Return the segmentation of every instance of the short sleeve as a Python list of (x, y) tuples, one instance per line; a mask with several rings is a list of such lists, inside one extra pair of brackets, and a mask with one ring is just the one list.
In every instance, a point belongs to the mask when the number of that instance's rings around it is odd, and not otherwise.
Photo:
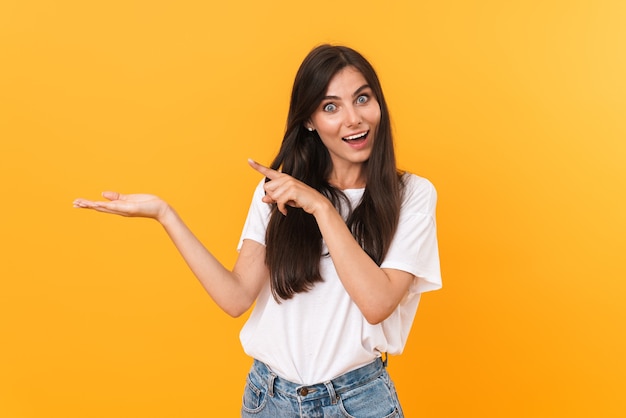
[(248, 213), (237, 248), (238, 252), (241, 249), (244, 239), (248, 239), (253, 240), (265, 246), (265, 235), (271, 211), (271, 205), (263, 202), (262, 199), (265, 194), (263, 186), (264, 184), (264, 179), (262, 179), (255, 189)]
[(410, 289), (410, 294), (417, 294), (438, 289), (442, 286), (441, 278), (435, 213), (436, 209), (437, 197), (436, 189), (428, 180), (408, 173), (404, 178), (405, 182), (405, 187), (398, 227), (387, 254), (380, 267), (407, 271), (416, 277)]

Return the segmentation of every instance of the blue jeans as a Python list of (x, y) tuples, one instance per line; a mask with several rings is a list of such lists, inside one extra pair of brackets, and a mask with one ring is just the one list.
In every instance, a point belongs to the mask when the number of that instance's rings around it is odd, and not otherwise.
[(296, 384), (276, 376), (264, 363), (255, 360), (248, 375), (241, 412), (241, 417), (272, 418), (298, 417), (304, 418), (402, 418), (403, 415), (395, 388), (380, 357), (373, 362), (330, 381), (308, 386)]

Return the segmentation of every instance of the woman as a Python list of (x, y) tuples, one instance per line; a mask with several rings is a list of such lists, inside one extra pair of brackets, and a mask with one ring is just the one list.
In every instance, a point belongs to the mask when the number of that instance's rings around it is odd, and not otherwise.
[(205, 249), (170, 206), (156, 196), (103, 193), (107, 201), (75, 200), (74, 206), (120, 215), (150, 217), (160, 222), (210, 296), (227, 314), (237, 317), (256, 304), (240, 335), (245, 352), (254, 358), (243, 398), (242, 417), (403, 417), (396, 392), (382, 360), (383, 353), (399, 354), (404, 348), (421, 293), (441, 287), (435, 221), (436, 191), (428, 180), (397, 171), (388, 111), (377, 75), (371, 65), (358, 52), (343, 46), (321, 45), (310, 52), (298, 70), (292, 92), (286, 132), (279, 153), (269, 168), (250, 160), (249, 165), (265, 177), (257, 186), (239, 244), (239, 256), (232, 271), (228, 270)]

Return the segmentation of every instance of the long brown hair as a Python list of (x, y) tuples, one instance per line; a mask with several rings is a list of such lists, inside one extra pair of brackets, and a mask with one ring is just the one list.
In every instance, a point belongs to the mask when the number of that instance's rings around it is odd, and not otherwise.
[[(360, 205), (351, 209), (347, 221), (347, 226), (366, 253), (379, 265), (383, 260), (397, 227), (401, 201), (402, 181), (396, 166), (389, 114), (377, 74), (369, 62), (360, 54), (351, 48), (324, 44), (313, 49), (303, 61), (296, 75), (292, 91), (285, 134), (280, 149), (270, 167), (284, 172), (314, 188), (331, 200), (336, 208), (348, 200), (342, 191), (331, 186), (327, 181), (333, 168), (330, 154), (315, 131), (309, 132), (304, 125), (321, 103), (333, 76), (346, 67), (354, 67), (364, 76), (380, 106), (380, 119), (369, 160), (365, 163), (366, 185)], [(320, 258), (322, 254), (322, 236), (314, 217), (299, 208), (287, 207), (288, 215), (284, 216), (274, 206), (266, 232), (266, 263), (270, 271), (272, 292), (276, 300), (289, 299), (297, 293), (310, 290), (315, 282), (322, 281), (319, 269)]]

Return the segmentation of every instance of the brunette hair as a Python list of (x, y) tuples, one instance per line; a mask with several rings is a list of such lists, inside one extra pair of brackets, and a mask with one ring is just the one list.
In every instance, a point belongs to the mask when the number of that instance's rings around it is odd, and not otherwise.
[[(329, 152), (315, 131), (309, 132), (304, 125), (322, 102), (332, 77), (345, 67), (354, 67), (363, 75), (380, 106), (380, 119), (369, 160), (365, 163), (366, 185), (361, 202), (355, 208), (351, 208), (346, 222), (354, 237), (368, 255), (379, 265), (383, 261), (397, 227), (401, 203), (402, 181), (396, 166), (389, 114), (377, 74), (369, 62), (360, 54), (351, 48), (324, 44), (315, 48), (306, 56), (296, 75), (292, 91), (286, 129), (280, 149), (270, 167), (282, 171), (314, 188), (331, 200), (338, 211), (342, 202), (349, 203), (343, 192), (330, 185), (328, 179), (333, 168)], [(297, 293), (309, 291), (315, 283), (322, 280), (318, 266), (322, 255), (322, 236), (314, 217), (299, 208), (287, 207), (288, 215), (284, 216), (274, 207), (272, 211), (266, 234), (266, 263), (270, 272), (272, 293), (276, 300), (289, 299)]]

